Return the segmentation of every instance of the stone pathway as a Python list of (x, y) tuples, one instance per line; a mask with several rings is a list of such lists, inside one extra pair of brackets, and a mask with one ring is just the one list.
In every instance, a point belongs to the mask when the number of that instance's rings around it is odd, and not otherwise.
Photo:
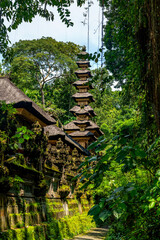
[(77, 236), (73, 239), (71, 240), (103, 240), (105, 237), (107, 233), (108, 229), (106, 228), (95, 228), (93, 229), (92, 229), (87, 233), (84, 235), (79, 235)]

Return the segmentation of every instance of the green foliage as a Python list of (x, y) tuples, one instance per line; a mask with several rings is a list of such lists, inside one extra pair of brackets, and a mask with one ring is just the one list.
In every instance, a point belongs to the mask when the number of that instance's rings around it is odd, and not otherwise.
[[(23, 155), (25, 159), (25, 164), (28, 166), (30, 166), (40, 171), (42, 171), (42, 165), (43, 165), (46, 158), (47, 150), (48, 139), (44, 132), (42, 128), (37, 121), (33, 126), (32, 131), (28, 130), (26, 130), (26, 127), (22, 127), (23, 131), (23, 138), (25, 139), (21, 144), (22, 149), (23, 147)], [(19, 129), (18, 127), (18, 130), (21, 130), (21, 128)], [(31, 138), (30, 136), (29, 134), (31, 134)], [(25, 133), (29, 132), (28, 133), (28, 134)]]
[(92, 217), (85, 215), (87, 214), (83, 214), (81, 215), (78, 214), (72, 217), (68, 216), (69, 217), (62, 218), (59, 220), (54, 219), (53, 216), (50, 218), (48, 218), (48, 222), (44, 224), (35, 226), (29, 226), (25, 228), (18, 228), (13, 230), (9, 230), (0, 234), (1, 240), (25, 240), (23, 239), (30, 240), (38, 240), (36, 239), (42, 240), (46, 240), (44, 239), (51, 240), (57, 240), (70, 239), (76, 235), (83, 233), (87, 231), (92, 227), (95, 227), (95, 225), (93, 221), (92, 222)]
[[(146, 112), (145, 116), (148, 126), (153, 124), (155, 120), (159, 131), (160, 126), (158, 114), (159, 104), (158, 92), (156, 88), (158, 80), (159, 68), (156, 63), (159, 56), (159, 52), (155, 50), (159, 48), (159, 42), (158, 38), (159, 34), (159, 29), (155, 24), (158, 18), (154, 17), (151, 21), (152, 15), (157, 16), (156, 12), (159, 12), (159, 8), (155, 7), (159, 4), (153, 5), (144, 0), (138, 1), (112, 1), (108, 0), (103, 3), (106, 8), (105, 15), (107, 19), (105, 29), (104, 45), (108, 49), (105, 53), (105, 63), (107, 68), (113, 75), (118, 87), (123, 88), (123, 103), (127, 103), (133, 106), (133, 102), (137, 102), (140, 110)], [(155, 34), (155, 39), (153, 42), (149, 34)], [(153, 10), (148, 14), (148, 8)]]
[[(53, 1), (48, 1), (50, 0), (45, 1), (41, 0), (35, 1), (27, 1), (23, 3), (17, 0), (13, 2), (14, 1), (4, 1), (4, 0), (0, 2), (0, 36), (1, 34), (0, 45), (1, 46), (0, 53), (2, 53), (6, 56), (9, 57), (9, 51), (7, 51), (7, 49), (9, 41), (8, 33), (13, 30), (17, 29), (20, 24), (24, 21), (25, 22), (32, 22), (33, 18), (38, 15), (44, 18), (48, 21), (53, 21), (54, 19), (54, 14), (52, 9), (53, 7), (57, 7), (57, 11), (59, 15), (61, 20), (65, 23), (67, 27), (72, 26), (73, 26), (73, 24), (70, 18), (70, 12), (68, 8), (73, 2), (69, 0), (69, 1), (64, 0), (60, 1), (57, 0)], [(81, 6), (85, 1), (83, 0), (78, 0), (76, 5)]]
[(138, 86), (137, 81), (139, 81), (141, 68), (143, 68), (143, 57), (138, 46), (138, 42), (136, 38), (136, 32), (138, 28), (139, 20), (140, 8), (143, 8), (143, 0), (138, 3), (133, 3), (132, 1), (128, 2), (124, 1), (105, 1), (106, 11), (106, 16), (108, 20), (105, 29), (105, 33), (104, 42), (107, 49), (105, 53), (105, 58), (107, 67), (113, 74), (115, 78), (118, 82), (118, 86), (129, 83), (131, 85), (134, 78), (134, 82), (133, 87), (137, 87), (137, 91), (139, 90)]
[[(105, 29), (104, 45), (108, 49), (105, 53), (106, 66), (113, 75), (117, 82), (117, 87), (120, 86), (125, 89), (124, 95), (125, 101), (129, 101), (133, 99), (133, 94), (136, 101), (142, 93), (144, 95), (147, 113), (146, 118), (150, 124), (154, 123), (152, 114), (154, 114), (158, 131), (160, 131), (159, 110), (160, 103), (159, 102), (159, 92), (157, 89), (157, 85), (159, 81), (159, 64), (157, 64), (159, 57), (159, 40), (160, 30), (156, 22), (159, 21), (159, 6), (158, 1), (153, 2), (144, 0), (136, 1), (114, 1), (108, 0), (104, 2), (106, 9), (105, 15), (107, 19)], [(147, 12), (149, 8), (151, 12)], [(150, 37), (152, 34), (153, 38)]]
[(46, 110), (56, 118), (61, 120), (64, 125), (66, 121), (71, 121), (73, 117), (73, 116), (69, 111), (75, 104), (72, 98), (72, 96), (76, 91), (74, 87), (72, 87), (72, 84), (75, 80), (75, 76), (72, 72), (68, 72), (67, 74), (66, 72), (66, 76), (63, 76), (54, 80), (52, 84), (46, 84), (44, 88), (44, 92), (46, 101)]
[(15, 117), (16, 112), (16, 108), (15, 110), (12, 105), (6, 105), (6, 104), (2, 102), (0, 105), (0, 149), (1, 155), (0, 153), (1, 158), (1, 162), (4, 162), (4, 157), (5, 157), (7, 161), (14, 160), (11, 158), (10, 160), (9, 156), (15, 154), (15, 150), (17, 150), (19, 146), (17, 145), (24, 143), (25, 140), (29, 140), (32, 137), (33, 133), (33, 132), (28, 129), (24, 126), (17, 128), (16, 129), (17, 121)]
[[(11, 162), (17, 159), (18, 160), (24, 160), (22, 156), (22, 154), (18, 154), (17, 150), (20, 149), (24, 148), (23, 154), (24, 158), (28, 157), (29, 160), (36, 161), (36, 165), (39, 158), (45, 157), (45, 155), (47, 144), (47, 139), (43, 132), (41, 127), (34, 125), (33, 127), (33, 131), (29, 130), (26, 126), (17, 127), (18, 123), (15, 117), (16, 111), (13, 107), (12, 105), (7, 105), (3, 102), (0, 106), (0, 140), (0, 159), (2, 167), (4, 163), (5, 162)], [(35, 161), (34, 163), (32, 163), (36, 168), (40, 168), (35, 165)]]
[(28, 226), (27, 228), (23, 228), (19, 229), (9, 230), (5, 232), (3, 232), (2, 237), (1, 239), (4, 240), (24, 240), (24, 239), (28, 240), (32, 239), (34, 240), (41, 239), (39, 240), (44, 240), (46, 239), (45, 230), (45, 226), (43, 225), (41, 226)]
[[(34, 133), (30, 130), (26, 128), (28, 127), (25, 126), (21, 126), (23, 127), (18, 127), (16, 133), (13, 137), (13, 140), (14, 138), (16, 142), (20, 144), (24, 143), (25, 140), (28, 140), (32, 138), (33, 134)], [(13, 146), (17, 148), (15, 149), (18, 149), (18, 144)]]
[(85, 214), (78, 214), (71, 217), (72, 216), (67, 216), (58, 220), (57, 220), (53, 218), (53, 214), (55, 210), (55, 206), (52, 207), (47, 200), (46, 205), (47, 203), (47, 220), (48, 224), (47, 229), (47, 235), (48, 239), (58, 240), (65, 239), (63, 238), (68, 239), (73, 238), (73, 237), (90, 229), (90, 228), (95, 226), (95, 224), (92, 219), (92, 217), (88, 216)]
[[(96, 120), (105, 134), (105, 138), (101, 137), (97, 142), (91, 144), (88, 149), (95, 153), (80, 165), (81, 172), (78, 176), (86, 189), (91, 186), (93, 192), (95, 205), (89, 212), (94, 218), (98, 224), (109, 224), (110, 228), (106, 238), (107, 240), (116, 239), (157, 239), (158, 233), (156, 229), (159, 229), (159, 217), (158, 213), (159, 203), (158, 187), (159, 185), (157, 171), (159, 172), (159, 138), (156, 133), (156, 129), (154, 121), (151, 116), (149, 126), (146, 114), (146, 104), (144, 94), (134, 96), (135, 92), (130, 89), (129, 102), (126, 101), (127, 94), (127, 89), (124, 88), (120, 91), (111, 91), (112, 81), (102, 91), (103, 87), (98, 86), (97, 78), (95, 74), (95, 88), (92, 92), (96, 100), (93, 106), (97, 113)], [(155, 211), (158, 212), (155, 218)], [(150, 231), (153, 227), (153, 232)]]
[[(85, 187), (91, 183), (95, 192), (94, 195), (96, 205), (90, 209), (89, 214), (94, 216), (94, 218), (99, 224), (105, 222), (112, 227), (111, 228), (106, 239), (138, 239), (157, 239), (159, 226), (159, 180), (159, 137), (149, 146), (146, 146), (146, 142), (141, 137), (134, 139), (134, 134), (138, 131), (136, 123), (135, 124), (132, 119), (131, 123), (121, 126), (121, 130), (119, 130), (119, 135), (117, 135), (110, 140), (104, 139), (100, 139), (89, 147), (91, 150), (95, 149), (97, 155), (89, 158), (82, 164), (83, 170), (81, 174), (81, 181), (86, 180)], [(94, 160), (94, 165), (90, 163)]]
[(21, 177), (16, 175), (13, 177), (10, 171), (10, 164), (14, 164), (23, 167), (24, 169), (29, 168), (36, 171), (35, 180), (36, 184), (35, 195), (39, 196), (45, 195), (48, 188), (48, 184), (44, 178), (43, 169), (44, 162), (46, 158), (47, 154), (46, 150), (47, 148), (48, 140), (39, 124), (37, 123), (34, 124), (32, 131), (25, 126), (17, 127), (18, 123), (15, 117), (16, 112), (12, 105), (7, 105), (3, 102), (0, 106), (0, 117), (1, 115), (0, 122), (0, 192), (5, 193), (12, 187), (17, 194), (20, 190), (21, 184), (19, 184), (24, 182)]
[(95, 227), (95, 223), (92, 221), (92, 217), (85, 215), (87, 214), (83, 214), (81, 215), (79, 214), (72, 217), (66, 217), (59, 220), (60, 224), (59, 223), (60, 229), (60, 230), (62, 233), (63, 238), (70, 239), (77, 235), (85, 232), (89, 230), (90, 228)]
[(16, 127), (16, 121), (15, 116), (16, 110), (11, 106), (13, 105), (6, 105), (6, 104), (2, 102), (0, 105), (0, 159), (1, 165), (3, 165), (5, 160), (7, 160), (10, 156), (15, 154), (15, 151), (17, 147), (16, 145), (16, 141), (13, 137), (14, 133), (15, 135)]
[(15, 84), (27, 95), (34, 101), (42, 106), (47, 111), (55, 117), (64, 120), (68, 119), (69, 110), (73, 105), (73, 101), (71, 97), (73, 93), (73, 88), (71, 84), (75, 81), (75, 76), (73, 73), (77, 67), (75, 62), (77, 54), (80, 50), (79, 46), (71, 42), (63, 43), (65, 42), (59, 42), (49, 37), (35, 40), (26, 40), (20, 41), (12, 46), (12, 59), (8, 60), (4, 60), (5, 62), (6, 72), (10, 72), (10, 77)]

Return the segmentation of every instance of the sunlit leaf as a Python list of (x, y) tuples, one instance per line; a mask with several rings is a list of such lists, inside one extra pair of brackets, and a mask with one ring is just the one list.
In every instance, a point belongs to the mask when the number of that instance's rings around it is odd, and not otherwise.
[(157, 202), (153, 201), (149, 204), (149, 209), (155, 208), (154, 207), (156, 203)]
[(97, 204), (91, 208), (88, 213), (88, 215), (98, 215), (99, 214), (101, 210), (98, 204)]
[(110, 215), (111, 217), (111, 212), (106, 210), (102, 211), (99, 215), (99, 218), (104, 222)]

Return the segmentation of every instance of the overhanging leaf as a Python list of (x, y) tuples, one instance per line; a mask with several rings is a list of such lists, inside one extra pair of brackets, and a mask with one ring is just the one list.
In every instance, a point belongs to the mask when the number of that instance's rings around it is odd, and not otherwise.
[(111, 212), (107, 210), (105, 210), (99, 214), (99, 218), (104, 222), (110, 215), (111, 217)]
[(99, 214), (101, 210), (98, 204), (97, 204), (91, 208), (88, 213), (88, 215), (98, 215)]
[(156, 202), (154, 201), (152, 201), (149, 205), (149, 209), (155, 208), (154, 207)]

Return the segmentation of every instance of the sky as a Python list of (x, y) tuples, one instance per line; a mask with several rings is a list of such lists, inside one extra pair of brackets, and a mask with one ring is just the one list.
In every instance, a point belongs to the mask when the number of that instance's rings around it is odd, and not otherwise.
[[(85, 20), (84, 14), (87, 10), (84, 8), (87, 7), (87, 3), (80, 8), (76, 6), (76, 2), (70, 7), (71, 15), (71, 19), (75, 26), (69, 28), (63, 23), (61, 22), (55, 7), (54, 10), (55, 18), (53, 22), (51, 21), (47, 21), (42, 18), (37, 16), (31, 23), (22, 23), (17, 29), (12, 31), (9, 35), (10, 40), (12, 44), (20, 40), (28, 40), (37, 39), (43, 37), (51, 37), (58, 41), (62, 41), (67, 42), (71, 41), (82, 46), (86, 45), (87, 48), (88, 32), (88, 24), (84, 25), (82, 22)], [(89, 35), (89, 53), (93, 53), (97, 51), (101, 46), (101, 9), (97, 0), (92, 0), (93, 3), (90, 8), (89, 13), (90, 18), (89, 23), (90, 28)], [(92, 62), (92, 66), (94, 65), (99, 66)], [(88, 23), (88, 21), (86, 18), (85, 22)]]

